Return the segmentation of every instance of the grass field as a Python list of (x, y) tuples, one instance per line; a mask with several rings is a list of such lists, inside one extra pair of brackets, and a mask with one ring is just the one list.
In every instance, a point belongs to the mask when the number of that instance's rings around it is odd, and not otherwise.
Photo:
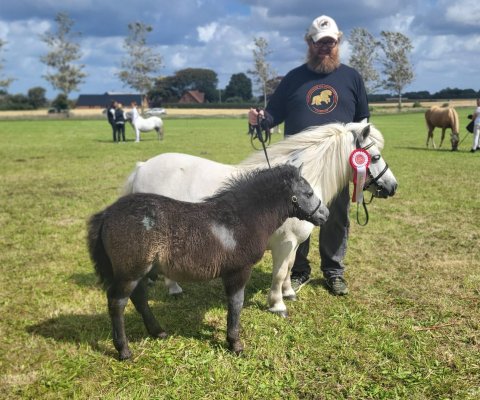
[[(103, 121), (75, 120), (47, 121), (0, 121), (0, 156), (2, 171), (0, 198), (0, 283), (0, 398), (168, 399), (480, 399), (480, 230), (478, 220), (480, 213), (480, 153), (470, 154), (471, 134), (462, 143), (458, 152), (450, 152), (448, 137), (442, 150), (425, 149), (426, 131), (422, 113), (373, 116), (372, 121), (384, 134), (387, 143), (383, 153), (399, 182), (398, 195), (388, 200), (375, 200), (370, 207), (370, 223), (364, 228), (354, 223), (356, 207), (351, 210), (352, 224), (346, 265), (351, 294), (344, 298), (332, 297), (325, 289), (318, 269), (317, 229), (311, 255), (314, 281), (300, 292), (299, 301), (288, 303), (290, 318), (282, 319), (266, 312), (266, 297), (270, 282), (271, 260), (268, 252), (255, 269), (248, 285), (242, 319), (245, 352), (240, 358), (228, 353), (225, 342), (226, 314), (222, 285), (217, 281), (201, 284), (184, 284), (185, 295), (170, 299), (160, 283), (150, 290), (152, 309), (171, 336), (163, 342), (148, 338), (140, 317), (129, 304), (126, 314), (126, 327), (134, 357), (130, 362), (118, 363), (111, 339), (105, 295), (98, 286), (85, 246), (85, 224), (88, 216), (116, 200), (123, 182), (136, 163), (162, 152), (184, 152), (227, 163), (237, 163), (251, 152), (244, 119), (165, 119), (165, 141), (157, 142), (154, 133), (146, 134), (140, 144), (133, 143), (133, 130), (127, 129), (128, 143), (112, 144), (109, 126)], [(470, 109), (459, 109), (463, 127)]]

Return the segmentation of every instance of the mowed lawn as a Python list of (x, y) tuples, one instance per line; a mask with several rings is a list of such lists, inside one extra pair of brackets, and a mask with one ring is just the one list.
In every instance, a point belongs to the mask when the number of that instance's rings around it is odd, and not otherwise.
[[(154, 133), (144, 134), (142, 143), (134, 144), (132, 128), (127, 128), (128, 143), (113, 144), (107, 122), (82, 120), (0, 121), (0, 157), (2, 176), (0, 180), (0, 398), (165, 399), (480, 399), (480, 153), (470, 154), (472, 134), (465, 139), (458, 152), (450, 152), (449, 131), (442, 150), (425, 149), (426, 129), (422, 113), (373, 116), (372, 121), (384, 134), (386, 144), (383, 154), (400, 183), (397, 195), (387, 200), (376, 200), (369, 206), (370, 222), (365, 228), (355, 224), (356, 206), (351, 209), (352, 220), (346, 271), (351, 293), (345, 298), (332, 297), (324, 287), (319, 268), (316, 228), (311, 251), (314, 281), (300, 292), (298, 302), (288, 302), (290, 316), (286, 320), (266, 312), (266, 300), (271, 278), (271, 260), (269, 252), (255, 268), (247, 289), (242, 319), (245, 353), (238, 358), (226, 350), (226, 307), (220, 281), (183, 285), (185, 293), (179, 298), (169, 298), (161, 281), (149, 290), (153, 311), (171, 336), (164, 341), (149, 339), (140, 316), (129, 303), (126, 313), (126, 329), (134, 356), (130, 362), (117, 362), (104, 293), (97, 284), (85, 243), (87, 217), (115, 201), (125, 180), (137, 162), (163, 152), (184, 152), (226, 163), (237, 163), (252, 151), (246, 133), (246, 119), (234, 118), (202, 119), (165, 119), (165, 141), (158, 142)], [(465, 137), (468, 109), (461, 109), (461, 138)], [(438, 128), (434, 137), (439, 142)]]

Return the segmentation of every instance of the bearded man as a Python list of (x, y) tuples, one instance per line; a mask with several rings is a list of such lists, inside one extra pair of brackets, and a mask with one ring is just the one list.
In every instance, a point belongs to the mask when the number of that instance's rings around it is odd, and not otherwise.
[[(339, 46), (342, 35), (333, 19), (323, 15), (314, 20), (306, 33), (305, 38), (308, 48), (306, 63), (288, 72), (270, 98), (267, 106), (262, 128), (270, 128), (284, 122), (284, 136), (293, 135), (309, 127), (338, 122), (345, 123), (366, 121), (370, 117), (366, 91), (363, 80), (358, 72), (352, 68), (340, 63)], [(329, 205), (330, 216), (327, 222), (321, 227), (319, 242), (321, 261), (321, 269), (327, 288), (335, 295), (345, 295), (349, 292), (344, 276), (345, 267), (343, 261), (346, 253), (349, 225), (349, 212), (350, 200), (348, 184)], [(309, 249), (309, 239), (299, 246), (291, 273), (292, 286), (296, 292), (310, 280), (311, 269), (307, 258)]]

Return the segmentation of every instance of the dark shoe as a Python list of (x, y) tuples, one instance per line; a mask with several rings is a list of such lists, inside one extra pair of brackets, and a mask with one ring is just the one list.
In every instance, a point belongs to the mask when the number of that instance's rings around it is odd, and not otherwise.
[(301, 274), (303, 275), (293, 276), (291, 278), (291, 284), (292, 288), (295, 292), (299, 292), (302, 287), (310, 281), (310, 277), (306, 274)]
[(348, 294), (349, 292), (347, 284), (343, 277), (337, 276), (329, 278), (326, 278), (326, 284), (327, 286), (330, 290), (333, 295), (339, 295), (339, 296)]
[(470, 151), (471, 153), (475, 153), (476, 151), (476, 149), (471, 149)]

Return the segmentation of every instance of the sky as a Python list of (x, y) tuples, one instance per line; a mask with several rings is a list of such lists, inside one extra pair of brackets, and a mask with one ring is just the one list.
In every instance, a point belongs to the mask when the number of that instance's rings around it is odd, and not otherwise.
[(169, 76), (184, 68), (204, 68), (213, 70), (218, 74), (219, 88), (225, 88), (232, 74), (246, 72), (253, 67), (253, 37), (263, 37), (268, 41), (271, 52), (267, 60), (278, 75), (285, 75), (288, 71), (304, 62), (306, 51), (304, 36), (313, 19), (321, 15), (327, 15), (335, 19), (344, 36), (340, 47), (341, 61), (347, 64), (351, 53), (348, 37), (353, 27), (365, 28), (378, 39), (382, 30), (400, 32), (411, 40), (413, 47), (410, 60), (414, 71), (414, 81), (404, 88), (404, 92), (425, 90), (434, 93), (447, 87), (480, 90), (480, 0), (337, 0), (328, 2), (315, 0), (137, 0), (133, 1), (119, 0), (20, 0), (0, 2), (0, 39), (7, 42), (0, 54), (2, 67), (0, 78), (14, 78), (8, 93), (26, 93), (32, 87), (40, 86), (46, 89), (48, 98), (54, 98), (58, 93), (43, 77), (48, 71), (39, 58), (50, 50), (39, 38), (43, 33), (56, 30), (55, 15), (60, 12), (67, 13), (74, 23), (72, 31), (82, 33), (78, 39), (82, 52), (80, 63), (84, 64), (87, 77), (78, 90), (70, 95), (72, 99), (81, 94), (101, 94), (107, 92), (134, 93), (132, 89), (123, 85), (117, 76), (122, 61), (126, 56), (124, 40), (128, 33), (128, 24), (137, 21), (151, 25), (154, 29), (147, 37), (147, 44), (163, 57), (160, 76)]

